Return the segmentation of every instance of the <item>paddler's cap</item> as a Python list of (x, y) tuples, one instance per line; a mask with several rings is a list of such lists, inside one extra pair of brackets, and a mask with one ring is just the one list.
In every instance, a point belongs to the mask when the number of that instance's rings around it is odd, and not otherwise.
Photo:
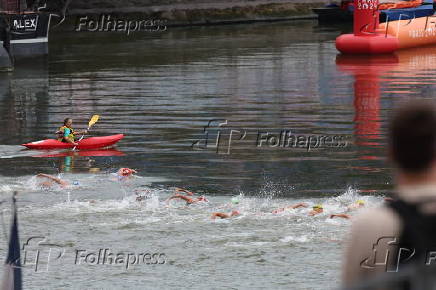
[(231, 200), (232, 203), (235, 204), (239, 204), (239, 198), (237, 197), (233, 197)]
[(314, 206), (313, 207), (314, 210), (320, 209), (323, 209), (323, 206), (319, 204)]
[(359, 205), (365, 205), (365, 202), (362, 200), (358, 200), (356, 203)]

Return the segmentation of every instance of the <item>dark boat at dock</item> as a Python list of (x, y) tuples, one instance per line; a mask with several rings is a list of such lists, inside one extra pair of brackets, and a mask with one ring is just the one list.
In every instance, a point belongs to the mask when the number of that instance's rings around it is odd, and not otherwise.
[[(52, 15), (53, 14), (42, 11), (46, 6), (44, 2), (38, 1), (8, 0), (0, 0), (0, 22), (7, 23), (10, 33), (10, 42), (11, 52), (14, 57), (30, 56), (39, 55), (44, 55), (48, 54), (48, 40), (50, 23)], [(1, 43), (3, 45), (3, 39)]]

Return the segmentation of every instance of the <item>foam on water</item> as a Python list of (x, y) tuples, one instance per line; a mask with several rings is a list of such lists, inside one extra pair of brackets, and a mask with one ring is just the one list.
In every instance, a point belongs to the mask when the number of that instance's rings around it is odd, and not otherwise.
[[(10, 194), (13, 189), (19, 188), (20, 218), (24, 237), (34, 234), (48, 236), (57, 243), (74, 245), (80, 248), (84, 243), (93, 249), (103, 242), (105, 247), (133, 248), (143, 244), (148, 247), (163, 248), (165, 252), (176, 260), (191, 259), (203, 265), (237, 257), (250, 262), (265, 263), (273, 258), (274, 263), (285, 263), (288, 255), (304, 262), (303, 253), (310, 249), (311, 255), (320, 251), (338, 250), (338, 242), (342, 242), (350, 224), (350, 220), (329, 218), (329, 214), (346, 212), (353, 216), (360, 210), (348, 211), (347, 207), (359, 200), (365, 201), (365, 207), (373, 207), (382, 204), (383, 196), (362, 196), (357, 189), (351, 187), (334, 196), (326, 198), (278, 198), (274, 188), (270, 187), (271, 192), (264, 191), (256, 194), (241, 192), (235, 196), (220, 196), (204, 194), (210, 202), (201, 202), (190, 205), (177, 200), (167, 203), (167, 199), (175, 193), (173, 188), (157, 188), (151, 185), (147, 177), (119, 181), (110, 172), (97, 174), (71, 174), (59, 175), (63, 180), (77, 181), (78, 185), (71, 185), (66, 188), (56, 187), (49, 190), (41, 188), (35, 176), (23, 176), (16, 179), (2, 178), (7, 182), (0, 187), (0, 194)], [(210, 219), (213, 212), (229, 213), (235, 209), (242, 213), (238, 216), (226, 219)], [(307, 203), (309, 207), (286, 210), (274, 215), (273, 210), (301, 202)], [(324, 212), (316, 216), (307, 216), (312, 206), (318, 204), (323, 204)], [(143, 195), (145, 200), (137, 201), (137, 194)], [(236, 197), (238, 202), (231, 200)]]

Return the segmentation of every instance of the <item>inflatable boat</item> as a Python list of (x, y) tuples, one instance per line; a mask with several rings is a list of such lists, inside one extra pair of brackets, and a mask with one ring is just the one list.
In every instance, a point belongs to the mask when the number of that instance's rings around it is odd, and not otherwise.
[(392, 21), (380, 24), (379, 19), (379, 5), (378, 0), (355, 0), (355, 6), (353, 34), (346, 34), (339, 36), (336, 40), (336, 47), (341, 53), (348, 54), (375, 54), (392, 53), (399, 49), (415, 47), (432, 44), (436, 43), (436, 26), (435, 24), (436, 16), (430, 16), (404, 20)]
[[(108, 136), (100, 137), (92, 137), (84, 139), (78, 142), (77, 149), (82, 150), (95, 149), (112, 146), (121, 140), (124, 136), (122, 133), (117, 135)], [(45, 140), (37, 141), (29, 143), (23, 144), (21, 145), (31, 149), (45, 150), (56, 149), (67, 149), (76, 147), (72, 144), (63, 142), (53, 139), (47, 139)]]
[[(392, 21), (410, 19), (429, 16), (433, 15), (435, 11), (434, 6), (435, 5), (434, 0), (423, 0), (421, 4), (413, 7), (409, 7), (399, 8), (401, 5), (391, 7), (385, 4), (386, 10), (383, 5), (379, 7), (380, 13), (380, 22)], [(335, 23), (352, 22), (353, 18), (354, 4), (350, 1), (342, 1), (340, 6), (331, 4), (324, 7), (311, 9), (313, 12), (318, 15), (318, 21), (326, 23)]]

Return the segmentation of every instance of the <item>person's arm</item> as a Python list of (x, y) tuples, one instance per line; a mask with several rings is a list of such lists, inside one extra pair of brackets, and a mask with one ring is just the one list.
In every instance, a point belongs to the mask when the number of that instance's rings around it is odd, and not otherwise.
[(288, 208), (295, 209), (303, 207), (306, 208), (309, 206), (305, 203), (298, 203), (296, 204), (291, 206)]
[(350, 215), (344, 214), (331, 214), (330, 217), (330, 219), (337, 217), (346, 219), (350, 219), (351, 218)]
[(166, 201), (168, 203), (172, 200), (178, 198), (179, 198), (179, 196), (181, 195), (178, 194), (174, 195), (168, 198)]
[(194, 193), (188, 190), (181, 188), (175, 188), (176, 192), (182, 192), (186, 193), (186, 194), (191, 196), (195, 194)]
[(74, 131), (73, 134), (76, 135), (84, 135), (88, 133), (88, 130), (84, 130), (82, 131)]
[(309, 212), (309, 216), (314, 216), (323, 212), (323, 210), (313, 210)]
[(216, 219), (218, 217), (222, 219), (228, 218), (230, 217), (229, 215), (224, 213), (216, 212), (217, 213), (213, 213), (211, 217), (211, 219)]
[(68, 183), (60, 179), (53, 176), (46, 174), (40, 173), (36, 176), (40, 177), (44, 177), (53, 181), (62, 186), (66, 186)]
[(178, 199), (176, 198), (181, 199), (185, 201), (189, 204), (189, 203), (193, 203), (193, 200), (191, 198), (181, 195), (177, 194), (173, 196), (168, 199), (167, 198), (167, 202), (171, 201), (169, 200)]

